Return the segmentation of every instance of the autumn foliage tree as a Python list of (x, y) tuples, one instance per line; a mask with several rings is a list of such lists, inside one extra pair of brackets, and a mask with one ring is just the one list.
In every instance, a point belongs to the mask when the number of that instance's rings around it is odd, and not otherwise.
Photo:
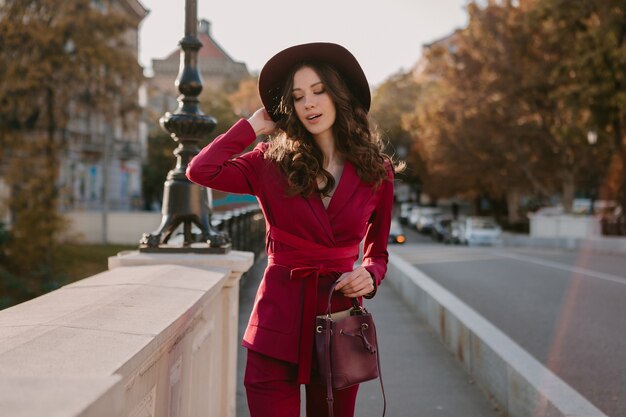
[[(570, 8), (570, 2), (554, 0), (492, 1), (483, 6), (474, 1), (468, 4), (469, 24), (449, 37), (425, 48), (426, 67), (420, 82), (425, 86), (413, 112), (404, 119), (415, 137), (415, 150), (426, 162), (433, 188), (447, 194), (485, 195), (508, 201), (510, 221), (516, 221), (520, 195), (549, 196), (560, 193), (565, 209), (571, 208), (575, 191), (588, 183), (590, 174), (603, 175), (608, 156), (619, 147), (601, 139), (592, 149), (587, 141), (588, 131), (599, 130), (600, 138), (618, 130), (615, 121), (624, 115), (620, 99), (624, 93), (618, 88), (624, 76), (623, 53), (614, 53), (623, 47), (619, 22), (624, 23), (623, 2), (580, 1)], [(613, 73), (612, 83), (599, 74)], [(599, 33), (605, 22), (610, 35)], [(614, 117), (601, 120), (608, 110)], [(596, 39), (589, 32), (597, 27)]]
[(263, 106), (258, 92), (258, 76), (251, 76), (242, 80), (239, 84), (236, 90), (228, 94), (228, 99), (231, 105), (233, 112), (240, 117), (248, 118), (258, 109)]
[(411, 123), (420, 134), (418, 150), (428, 162), (438, 190), (473, 197), (487, 195), (495, 199), (505, 198), (509, 203), (510, 222), (518, 221), (516, 210), (519, 194), (536, 190), (548, 195), (552, 190), (555, 169), (547, 169), (553, 159), (530, 103), (538, 91), (527, 87), (528, 68), (533, 65), (532, 59), (525, 50), (529, 34), (523, 23), (523, 11), (510, 5), (498, 6), (492, 5), (483, 9), (471, 3), (468, 8), (470, 15), (470, 25), (442, 42), (438, 42), (426, 50), (427, 65), (425, 82), (429, 84), (428, 93), (419, 103)]
[[(549, 54), (560, 54), (551, 79), (558, 88), (556, 93), (564, 109), (579, 122), (569, 124), (580, 127), (576, 137), (585, 137), (590, 130), (598, 135), (599, 154), (588, 171), (591, 175), (605, 177), (600, 186), (603, 198), (616, 198), (620, 200), (622, 207), (626, 208), (626, 16), (626, 2), (619, 0), (580, 0), (573, 2), (561, 0), (536, 1), (532, 13), (532, 19), (541, 29), (542, 48)], [(606, 154), (607, 147), (609, 152), (608, 158)]]
[(416, 81), (412, 71), (400, 71), (391, 76), (376, 88), (373, 93), (370, 114), (380, 135), (387, 144), (386, 152), (396, 158), (407, 162), (407, 168), (398, 177), (415, 187), (421, 187), (427, 174), (424, 168), (424, 164), (418, 154), (413, 154), (409, 161), (409, 154), (413, 141), (413, 136), (403, 122), (403, 118), (413, 110), (421, 92), (421, 87)]
[(62, 2), (51, 0), (17, 0), (0, 3), (0, 131), (0, 158), (3, 176), (12, 191), (8, 209), (12, 217), (10, 239), (3, 248), (6, 261), (2, 274), (15, 274), (23, 284), (21, 290), (7, 290), (17, 301), (57, 286), (55, 259), (59, 239), (64, 229), (64, 221), (58, 210), (58, 188), (59, 159), (66, 144), (65, 132), (73, 114), (79, 111), (100, 115), (102, 120), (110, 123), (123, 115), (133, 116), (141, 70), (127, 36), (134, 23), (114, 10), (114, 1), (68, 0)]

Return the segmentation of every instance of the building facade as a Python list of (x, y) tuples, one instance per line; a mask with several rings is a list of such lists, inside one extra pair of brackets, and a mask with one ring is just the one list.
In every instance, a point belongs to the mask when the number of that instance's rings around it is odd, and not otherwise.
[[(59, 179), (60, 183), (60, 211), (85, 210), (102, 210), (105, 204), (109, 210), (129, 210), (141, 208), (141, 169), (147, 143), (147, 126), (144, 117), (133, 117), (126, 120), (116, 119), (109, 121), (102, 114), (94, 113), (76, 103), (71, 103), (71, 118), (63, 134), (67, 149), (61, 163)], [(130, 17), (133, 22), (133, 27), (126, 35), (126, 41), (131, 46), (138, 66), (139, 25), (149, 12), (138, 0), (118, 0), (111, 3), (112, 7)], [(142, 112), (146, 104), (145, 85), (128, 85), (124, 87), (137, 91), (135, 105)], [(91, 3), (95, 7), (105, 7), (101, 1), (95, 0)]]
[[(249, 76), (248, 70), (245, 63), (235, 61), (217, 42), (211, 34), (211, 23), (203, 18), (199, 23), (198, 38), (203, 45), (198, 52), (198, 68), (202, 78), (203, 86), (203, 94), (218, 90), (232, 90), (236, 88), (241, 80)], [(180, 66), (180, 53), (178, 48), (163, 59), (152, 59), (153, 76), (148, 81), (148, 104), (151, 120), (150, 127), (158, 128), (157, 120), (165, 113), (174, 111), (178, 105), (176, 99), (180, 94), (175, 85)]]

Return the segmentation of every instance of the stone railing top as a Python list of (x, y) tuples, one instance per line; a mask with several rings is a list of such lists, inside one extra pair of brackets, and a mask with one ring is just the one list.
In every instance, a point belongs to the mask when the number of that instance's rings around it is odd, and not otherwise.
[(213, 268), (214, 266), (226, 268), (236, 273), (242, 273), (248, 270), (252, 265), (254, 261), (254, 254), (251, 252), (232, 250), (226, 254), (208, 254), (186, 253), (141, 253), (138, 251), (130, 251), (120, 252), (118, 256), (110, 257), (108, 263), (109, 269), (126, 266), (136, 266), (156, 264), (162, 264), (183, 265), (201, 268), (209, 266)]
[(101, 400), (123, 377), (135, 372), (138, 365), (160, 355), (159, 350), (164, 346), (172, 346), (173, 340), (181, 335), (181, 329), (192, 328), (202, 306), (216, 300), (232, 272), (227, 268), (215, 267), (211, 269), (176, 265), (154, 265), (154, 266), (120, 267), (77, 282), (37, 298), (0, 312), (0, 415), (23, 416), (39, 415), (54, 416), (87, 415), (108, 415), (106, 411), (115, 405)]
[(77, 282), (27, 302), (0, 312), (0, 375), (111, 375), (117, 372), (131, 351), (135, 351), (158, 335), (166, 336), (168, 327), (173, 326), (190, 307), (218, 293), (229, 274), (228, 270), (217, 268), (213, 271), (173, 265), (123, 267), (114, 269)]

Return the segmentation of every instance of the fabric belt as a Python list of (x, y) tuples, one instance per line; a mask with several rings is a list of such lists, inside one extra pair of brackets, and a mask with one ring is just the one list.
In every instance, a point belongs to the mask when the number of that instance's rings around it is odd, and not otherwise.
[(284, 266), (291, 269), (290, 276), (291, 280), (304, 280), (304, 294), (299, 341), (298, 366), (297, 382), (301, 384), (308, 384), (310, 379), (317, 299), (317, 291), (320, 275), (350, 272), (359, 252), (359, 245), (344, 247), (327, 247), (298, 237), (273, 226), (269, 226), (270, 230), (270, 238), (298, 249), (268, 254), (269, 265), (275, 264)]

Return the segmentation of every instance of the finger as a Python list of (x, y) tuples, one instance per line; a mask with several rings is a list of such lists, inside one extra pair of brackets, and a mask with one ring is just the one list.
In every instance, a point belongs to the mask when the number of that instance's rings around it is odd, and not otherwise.
[(348, 292), (354, 292), (366, 287), (372, 282), (371, 276), (368, 272), (358, 271), (360, 270), (355, 270), (347, 276), (342, 284), (342, 288)]
[(353, 277), (341, 290), (345, 293), (353, 293), (359, 291), (365, 287), (365, 283), (360, 279), (357, 277)]
[[(352, 271), (344, 273), (338, 279), (339, 283), (335, 287), (336, 290), (342, 290), (343, 293), (355, 293), (371, 285), (373, 286), (373, 280), (369, 272), (364, 267), (360, 266)], [(365, 295), (373, 290), (373, 287), (371, 290), (366, 292)]]
[(362, 281), (360, 282), (353, 282), (352, 285), (343, 288), (342, 293), (347, 296), (357, 296), (367, 294), (373, 290), (368, 288), (372, 286), (366, 282)]
[(346, 293), (343, 294), (345, 297), (354, 298), (363, 296), (369, 293), (371, 291), (364, 290), (359, 291)]
[(352, 273), (353, 272), (345, 272), (347, 273), (343, 273), (338, 279), (338, 283), (335, 287), (335, 290), (339, 290), (346, 286), (349, 282), (349, 278)]
[(375, 288), (371, 277), (369, 274), (366, 278), (358, 283), (354, 283), (352, 287), (345, 289), (344, 295), (353, 297), (366, 295), (371, 293)]
[(257, 118), (261, 116), (261, 119), (264, 119), (263, 114), (265, 110), (264, 108), (258, 108), (252, 115), (252, 117), (257, 117)]

